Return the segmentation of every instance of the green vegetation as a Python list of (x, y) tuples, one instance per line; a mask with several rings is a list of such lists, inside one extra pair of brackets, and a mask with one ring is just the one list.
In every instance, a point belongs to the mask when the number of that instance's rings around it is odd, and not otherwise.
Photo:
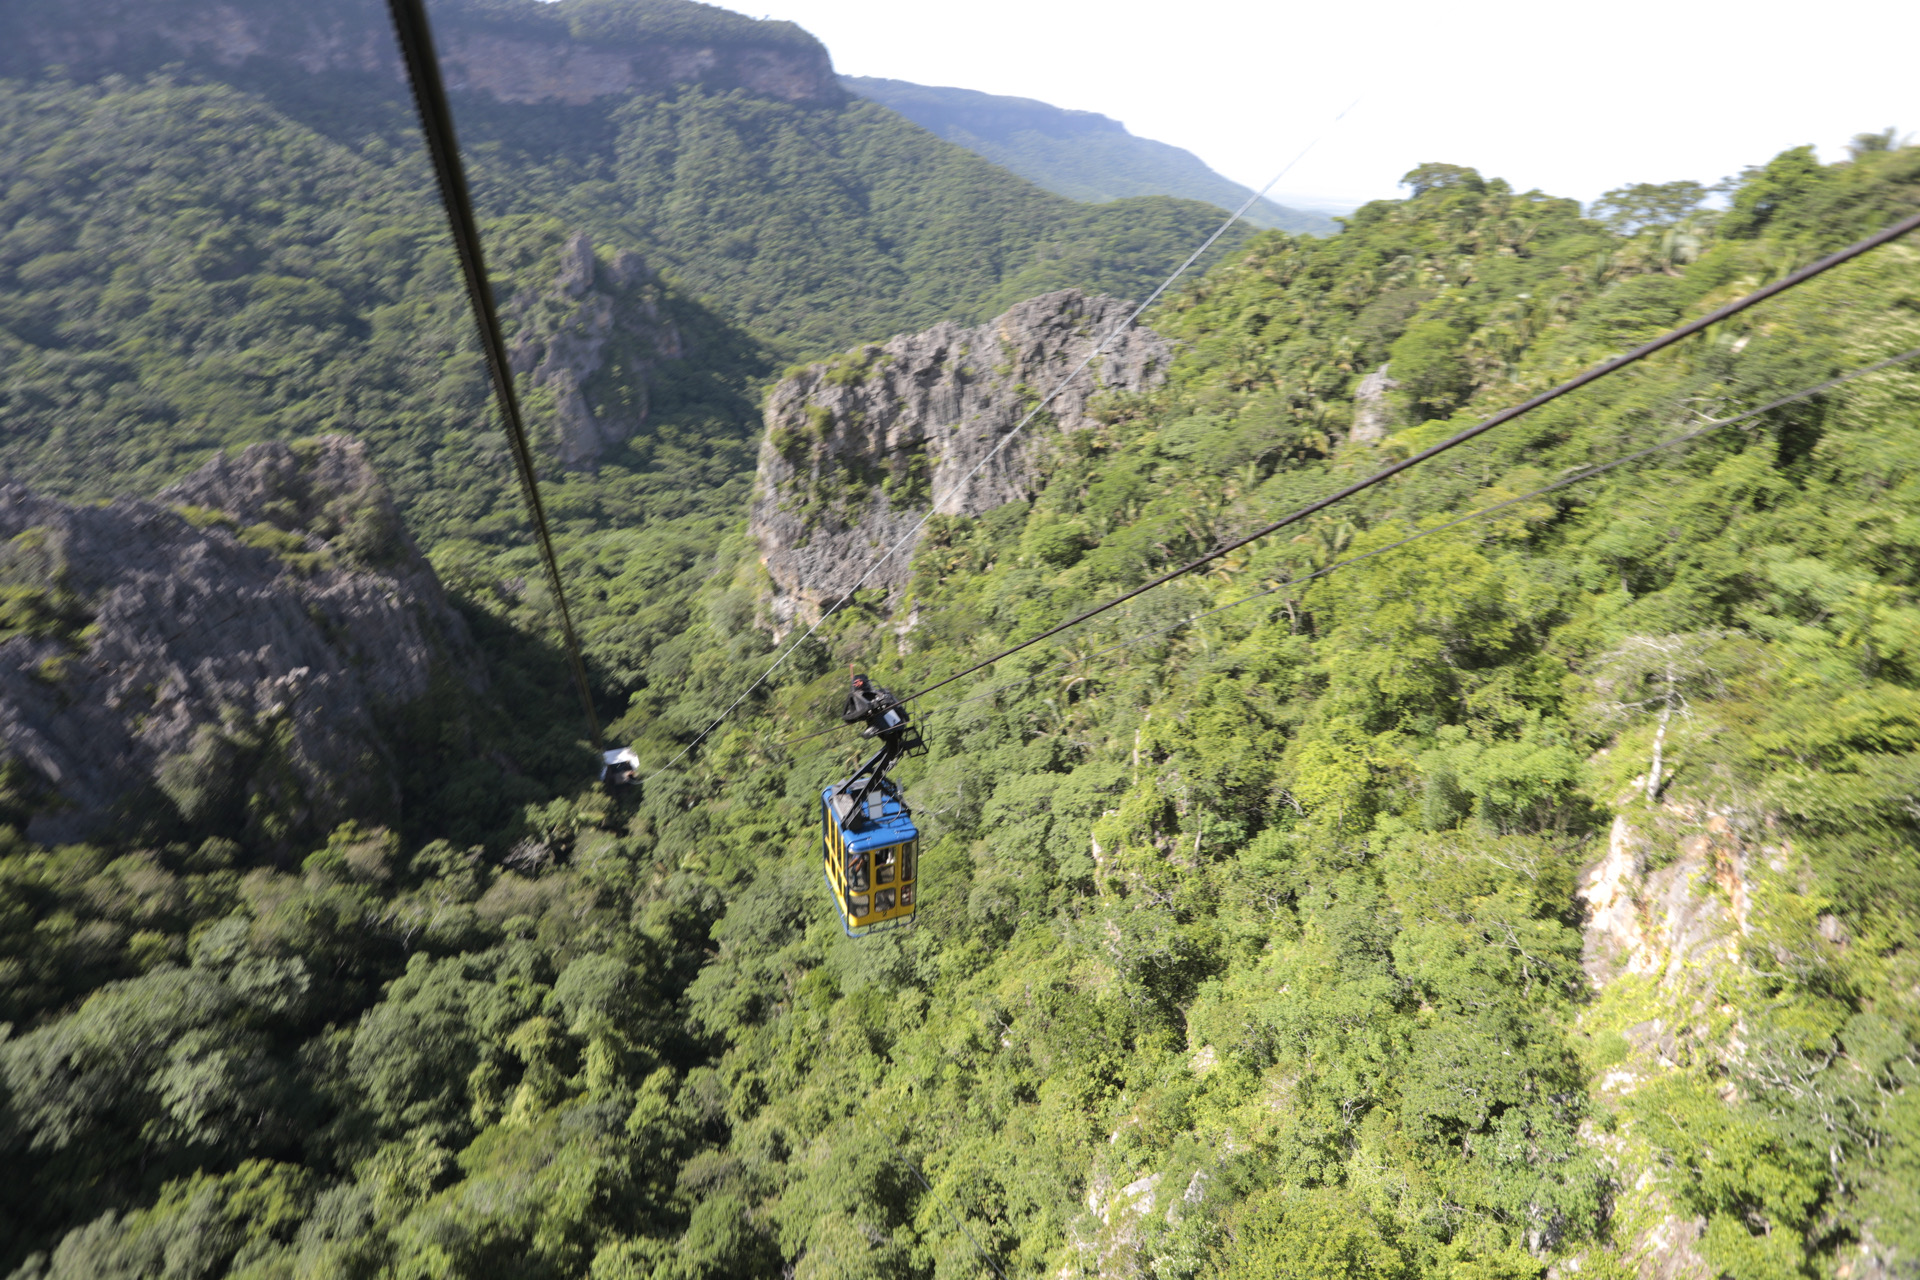
[[(848, 656), (897, 689), (916, 687), (1358, 473), (1878, 226), (1920, 196), (1920, 152), (1906, 149), (1820, 170), (1758, 228), (1717, 233), (1689, 206), (1670, 215), (1705, 229), (1699, 254), (1663, 259), (1667, 221), (1614, 235), (1575, 208), (1441, 165), (1415, 174), (1413, 200), (1369, 207), (1330, 243), (1262, 237), (1157, 320), (1190, 345), (1167, 391), (1106, 406), (1107, 425), (1064, 444), (1036, 501), (936, 526), (918, 556), (910, 653), (856, 611), (768, 704), (773, 725), (725, 728), (693, 779), (669, 773), (625, 830), (662, 868), (693, 866), (731, 886), (716, 956), (688, 992), (693, 1025), (723, 1042), (733, 1194), (781, 1253), (832, 1274), (968, 1274), (979, 1265), (949, 1215), (964, 1217), (1009, 1273), (1138, 1268), (1162, 1275), (1541, 1275), (1556, 1257), (1628, 1275), (1666, 1210), (1702, 1219), (1707, 1264), (1739, 1277), (1821, 1275), (1864, 1242), (1902, 1250), (1919, 1224), (1896, 1192), (1920, 1135), (1908, 1110), (1920, 1021), (1912, 1001), (1916, 833), (1907, 810), (1917, 719), (1912, 555), (1914, 371), (1891, 372), (1669, 455), (1186, 628), (1179, 619), (1538, 485), (1548, 478), (1915, 344), (1920, 257), (1904, 246), (1529, 420), (1307, 528), (937, 699), (921, 712), (934, 752), (905, 773), (930, 832), (921, 932), (848, 946), (814, 887), (810, 788), (850, 762), (851, 745), (808, 746), (791, 762), (770, 744), (825, 720)], [(1695, 955), (1704, 986), (1624, 976), (1595, 995), (1584, 973), (1577, 872), (1603, 854), (1614, 814), (1646, 842), (1648, 868), (1699, 866), (1696, 894), (1724, 906), (1737, 865), (1747, 922), (1739, 965)], [(694, 678), (681, 700), (642, 699), (627, 725), (667, 750), (757, 666), (695, 667), (757, 639), (723, 620), (747, 576), (712, 594), (715, 630), (661, 655)], [(1396, 391), (1401, 430), (1377, 449), (1342, 444), (1354, 376), (1389, 358), (1444, 372)], [(1716, 813), (1730, 832), (1691, 865), (1681, 855)], [(915, 1196), (887, 1142), (921, 1162), (935, 1190)], [(1803, 170), (1792, 153), (1746, 179), (1763, 190)], [(1663, 717), (1662, 773), (1646, 778)]]
[[(790, 22), (757, 20), (724, 8), (690, 0), (444, 0), (430, 12), (442, 37), (479, 32), (545, 41), (628, 50), (637, 45), (701, 45), (726, 51), (741, 50), (817, 59), (823, 71), (828, 66), (826, 51), (812, 35)], [(307, 21), (312, 15), (293, 0), (250, 0), (238, 13), (215, 16), (198, 0), (151, 0), (138, 19), (122, 22), (121, 39), (97, 49), (68, 45), (63, 52), (79, 62), (44, 66), (34, 55), (47, 53), (44, 35), (63, 21), (79, 24), (110, 22), (118, 15), (110, 8), (43, 0), (23, 0), (0, 13), (0, 75), (74, 74), (95, 69), (89, 55), (111, 64), (105, 69), (132, 76), (191, 64), (222, 77), (259, 73), (285, 81), (284, 64), (235, 68), (229, 46), (226, 60), (209, 59), (204, 45), (155, 37), (155, 30), (204, 32), (209, 24), (242, 16), (271, 53), (283, 54), (309, 46), (321, 30)], [(368, 29), (384, 36), (384, 14), (372, 6), (329, 14), (350, 41)]]
[[(1203, 201), (1228, 209), (1239, 209), (1254, 193), (1211, 170), (1200, 158), (1180, 148), (1130, 134), (1122, 123), (1092, 112), (1063, 109), (1030, 99), (993, 95), (967, 89), (927, 86), (877, 77), (841, 77), (841, 82), (852, 92), (886, 106), (947, 141), (962, 146), (1055, 193), (1080, 201), (1099, 202), (1160, 193)], [(1263, 198), (1255, 199), (1244, 216), (1253, 226), (1318, 235), (1334, 235), (1339, 225), (1324, 215), (1278, 205)]]
[[(0, 467), (41, 490), (84, 499), (158, 490), (223, 447), (344, 430), (365, 439), (409, 526), (470, 608), (491, 610), (505, 626), (552, 626), (539, 579), (409, 108), (396, 89), (241, 69), (235, 83), (0, 81), (0, 156), (12, 178), (0, 199)], [(673, 98), (610, 99), (595, 108), (526, 107), (463, 99), (459, 116), (488, 223), (490, 261), (510, 325), (543, 323), (564, 242), (579, 228), (594, 234), (605, 262), (630, 249), (665, 276), (621, 285), (616, 304), (673, 327), (686, 356), (650, 362), (645, 427), (590, 472), (559, 472), (551, 433), (538, 442), (570, 572), (610, 605), (589, 628), (593, 661), (615, 706), (641, 680), (653, 645), (683, 631), (697, 608), (691, 596), (748, 493), (758, 426), (755, 399), (781, 358), (924, 326), (949, 315), (974, 321), (1031, 292), (1073, 284), (1139, 296), (1216, 223), (1206, 205), (1155, 198), (1090, 209), (1044, 193), (870, 103), (815, 108), (692, 88)], [(587, 388), (608, 411), (629, 412), (618, 370), (643, 352), (618, 349)], [(530, 6), (539, 21), (589, 8)], [(551, 421), (550, 399), (531, 391), (536, 421)]]
[[(504, 207), (540, 208), (634, 246), (711, 305), (775, 342), (787, 358), (924, 327), (941, 318), (984, 319), (1032, 292), (1006, 293), (1022, 272), (1041, 266), (1051, 288), (1069, 283), (1125, 297), (1142, 297), (1222, 220), (1218, 210), (1197, 201), (1151, 196), (1088, 208), (1032, 187), (978, 156), (934, 138), (880, 105), (859, 100), (833, 111), (752, 97), (690, 90), (670, 99), (635, 98), (611, 113), (605, 150), (540, 164), (533, 156), (513, 158), (513, 195), (482, 177)], [(472, 138), (485, 138), (501, 108), (473, 111)]]
[[(822, 898), (815, 845), (818, 786), (852, 761), (850, 737), (775, 745), (831, 723), (848, 661), (910, 689), (1920, 205), (1920, 149), (1865, 145), (1839, 166), (1793, 151), (1748, 174), (1718, 218), (1686, 190), (1626, 188), (1597, 213), (1437, 164), (1330, 240), (1254, 237), (1155, 317), (1184, 350), (1163, 390), (1113, 401), (1049, 457), (1034, 501), (933, 524), (916, 557), (910, 634), (872, 607), (848, 609), (692, 757), (620, 801), (580, 788), (577, 731), (417, 158), (372, 125), (346, 142), (231, 86), (9, 84), (0, 117), (11, 184), (0, 200), (0, 456), (12, 474), (75, 495), (154, 488), (223, 444), (345, 428), (363, 435), (490, 655), (518, 775), (442, 760), (430, 722), (396, 727), (419, 762), (400, 835), (348, 825), (295, 865), (206, 833), (106, 848), (36, 848), (12, 832), (43, 798), (20, 761), (0, 768), (0, 1265), (26, 1276), (948, 1277), (981, 1273), (968, 1231), (1009, 1275), (1535, 1277), (1578, 1256), (1581, 1275), (1629, 1276), (1666, 1211), (1699, 1222), (1711, 1271), (1750, 1280), (1833, 1275), (1863, 1247), (1916, 1258), (1920, 734), (1920, 373), (1901, 368), (1306, 584), (1297, 577), (1671, 433), (1920, 343), (1920, 250), (1900, 245), (1528, 418), (1313, 523), (934, 698), (919, 714), (934, 749), (903, 772), (927, 834), (917, 931), (850, 944)], [(523, 167), (502, 108), (472, 130), (506, 299), (549, 283), (571, 228), (647, 254), (695, 359), (663, 374), (637, 442), (549, 488), (597, 679), (650, 768), (663, 766), (766, 667), (757, 570), (741, 532), (753, 393), (781, 355), (861, 342), (838, 366), (857, 377), (886, 329), (992, 308), (1001, 291), (1131, 271), (1192, 228), (1178, 203), (1076, 209), (1012, 186), (865, 107), (803, 109), (694, 91), (641, 101)], [(1643, 971), (1589, 984), (1576, 884), (1619, 818), (1676, 888), (1662, 906), (1745, 917), (1673, 982)], [(28, 538), (5, 550), (5, 627), (84, 645), (85, 604), (57, 595), (58, 550)], [(164, 779), (189, 807), (218, 807), (221, 753), (274, 749), (266, 729), (198, 743)], [(1356, 378), (1391, 361), (1395, 433), (1376, 447), (1346, 441)], [(1274, 596), (1193, 624), (1182, 618), (1272, 586)], [(246, 533), (286, 555), (308, 554), (267, 524)], [(521, 142), (565, 116), (528, 110)]]
[(33, 528), (16, 536), (0, 549), (0, 640), (21, 635), (56, 638), (75, 644), (93, 616), (85, 601), (69, 587), (66, 561), (55, 538), (47, 529)]

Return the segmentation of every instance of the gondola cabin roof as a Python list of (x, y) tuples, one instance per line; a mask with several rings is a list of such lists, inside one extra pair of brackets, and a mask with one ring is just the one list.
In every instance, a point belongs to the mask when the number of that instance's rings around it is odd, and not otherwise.
[(855, 825), (849, 825), (850, 797), (837, 795), (840, 783), (822, 790), (822, 802), (833, 814), (849, 852), (865, 852), (915, 839), (919, 836), (907, 808), (897, 796), (885, 795), (876, 789), (867, 799), (864, 818)]

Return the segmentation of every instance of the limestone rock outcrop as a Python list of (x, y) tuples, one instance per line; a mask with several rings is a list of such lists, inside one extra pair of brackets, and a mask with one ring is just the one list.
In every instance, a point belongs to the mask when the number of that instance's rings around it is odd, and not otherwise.
[(0, 494), (0, 765), (10, 820), (27, 819), (30, 836), (44, 842), (218, 833), (282, 852), (346, 819), (392, 821), (401, 796), (390, 723), (440, 690), (451, 703), (486, 695), (479, 652), (355, 441), (333, 436), (295, 445), (261, 444), (215, 460), (153, 501), (122, 499), (100, 506), (74, 506), (7, 484)]
[[(1028, 496), (1041, 455), (1059, 436), (1092, 425), (1089, 403), (1103, 391), (1142, 391), (1162, 381), (1173, 350), (1167, 340), (1143, 326), (1123, 331), (1085, 370), (1074, 371), (1129, 316), (1129, 303), (1066, 289), (1025, 301), (977, 328), (948, 322), (812, 365), (778, 383), (768, 399), (750, 527), (775, 587), (769, 610), (777, 629), (808, 620), (864, 575), (868, 587), (900, 588), (908, 579), (917, 522), (928, 513), (971, 516)], [(1000, 444), (1038, 401), (1071, 375), (1065, 388), (1018, 436)]]
[[(716, 92), (739, 90), (795, 103), (836, 105), (847, 100), (824, 47), (791, 23), (759, 21), (699, 4), (661, 5), (646, 13), (620, 13), (610, 5), (524, 2), (434, 6), (436, 44), (449, 90), (483, 93), (501, 102), (581, 105), (606, 96), (664, 91), (695, 83)], [(32, 76), (54, 66), (77, 78), (112, 72), (135, 74), (185, 61), (231, 68), (260, 63), (309, 74), (371, 74), (398, 81), (402, 74), (385, 6), (374, 0), (305, 5), (283, 0), (75, 0), (57, 5), (0, 6), (0, 74)]]
[[(1792, 857), (1787, 846), (1765, 842), (1767, 832), (1750, 827), (1750, 816), (1666, 802), (1654, 809), (1615, 816), (1604, 857), (1585, 871), (1575, 892), (1586, 908), (1582, 962), (1605, 1017), (1605, 988), (1634, 977), (1648, 984), (1656, 1014), (1623, 1029), (1629, 1055), (1597, 1076), (1594, 1092), (1612, 1101), (1637, 1091), (1701, 1055), (1736, 1062), (1741, 1054), (1737, 1021), (1731, 1034), (1710, 1032), (1709, 1010), (1720, 1003), (1719, 986), (1742, 962), (1755, 871), (1784, 872)], [(1641, 1280), (1712, 1280), (1715, 1272), (1697, 1249), (1707, 1223), (1681, 1213), (1666, 1192), (1661, 1172), (1635, 1140), (1630, 1123), (1609, 1136), (1589, 1125), (1582, 1133), (1611, 1167), (1618, 1188), (1612, 1214), (1617, 1239)], [(1560, 1278), (1577, 1274), (1570, 1269), (1555, 1269)]]
[(520, 292), (504, 307), (505, 319), (515, 327), (508, 354), (514, 372), (551, 396), (553, 428), (561, 464), (568, 469), (593, 470), (607, 453), (633, 437), (649, 418), (649, 377), (661, 361), (683, 356), (682, 336), (662, 309), (663, 293), (638, 254), (622, 250), (609, 262), (600, 261), (587, 234), (577, 232), (565, 245), (556, 277), (549, 286)]

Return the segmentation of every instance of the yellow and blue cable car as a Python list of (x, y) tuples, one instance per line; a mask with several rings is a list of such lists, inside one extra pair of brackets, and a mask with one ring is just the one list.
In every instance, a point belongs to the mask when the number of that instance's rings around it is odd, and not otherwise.
[(848, 793), (857, 778), (834, 784), (822, 791), (823, 870), (845, 932), (851, 939), (911, 925), (917, 909), (919, 834), (897, 786), (887, 779), (860, 796)]

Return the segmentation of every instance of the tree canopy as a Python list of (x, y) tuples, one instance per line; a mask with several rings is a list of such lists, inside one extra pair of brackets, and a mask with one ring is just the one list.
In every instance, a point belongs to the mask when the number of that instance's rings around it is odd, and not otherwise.
[[(1902, 365), (1475, 522), (1437, 526), (1698, 424), (1915, 346), (1920, 250), (1898, 244), (1046, 645), (917, 708), (933, 750), (901, 771), (925, 834), (918, 928), (850, 943), (819, 884), (818, 787), (854, 761), (850, 737), (779, 745), (832, 722), (850, 659), (893, 689), (914, 689), (1843, 243), (1920, 204), (1920, 149), (1866, 148), (1835, 166), (1795, 150), (1746, 173), (1717, 223), (1680, 186), (1623, 188), (1598, 211), (1435, 163), (1325, 241), (1267, 232), (1240, 243), (1149, 320), (1183, 345), (1164, 388), (1101, 402), (1098, 426), (1061, 438), (1027, 501), (933, 523), (914, 560), (910, 630), (870, 600), (840, 614), (678, 767), (663, 768), (771, 662), (743, 514), (754, 398), (778, 356), (994, 305), (1002, 290), (1130, 279), (1203, 218), (1176, 203), (1085, 209), (1004, 187), (862, 106), (831, 117), (699, 92), (623, 106), (593, 145), (522, 164), (504, 114), (471, 134), (505, 293), (542, 286), (578, 226), (659, 266), (641, 292), (704, 354), (658, 384), (652, 427), (594, 473), (557, 477), (549, 492), (600, 691), (656, 779), (620, 798), (569, 781), (579, 737), (532, 579), (418, 161), (374, 130), (341, 143), (259, 93), (162, 81), (3, 87), (0, 120), (11, 184), (0, 198), (0, 450), (16, 474), (86, 497), (143, 487), (236, 440), (344, 427), (364, 433), (490, 656), (519, 790), (422, 775), (397, 832), (346, 825), (295, 866), (225, 839), (44, 849), (0, 827), (0, 1264), (24, 1276), (927, 1277), (1009, 1273), (1379, 1277), (1633, 1275), (1670, 1214), (1709, 1274), (1803, 1278), (1878, 1256), (1892, 1275), (1916, 1258), (1920, 726), (1920, 372)], [(1665, 974), (1604, 963), (1576, 887), (1619, 840), (1675, 919), (1726, 924)], [(7, 628), (59, 627), (62, 603), (21, 554)], [(1385, 365), (1387, 438), (1350, 439), (1357, 381)], [(10, 821), (36, 803), (19, 765), (0, 773)]]

